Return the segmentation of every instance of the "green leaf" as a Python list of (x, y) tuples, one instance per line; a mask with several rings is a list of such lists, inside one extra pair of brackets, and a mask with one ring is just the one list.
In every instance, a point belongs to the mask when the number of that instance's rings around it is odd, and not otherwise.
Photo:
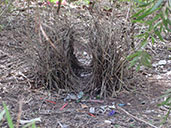
[(158, 106), (162, 106), (165, 105), (169, 106), (169, 109), (167, 114), (166, 115), (163, 119), (162, 123), (165, 123), (170, 113), (171, 109), (171, 89), (169, 89), (165, 92), (166, 93), (159, 98), (167, 97), (167, 99), (160, 104), (158, 104)]
[(36, 128), (35, 122), (33, 122), (32, 127), (32, 128)]
[(139, 63), (136, 68), (137, 73), (140, 69), (141, 64)]
[(143, 19), (147, 16), (151, 14), (155, 11), (159, 10), (161, 7), (156, 9), (152, 11), (151, 12), (151, 8), (150, 8), (144, 12), (141, 16), (137, 17), (136, 21), (138, 22), (138, 21)]
[(155, 40), (154, 36), (151, 36), (152, 43), (154, 46)]
[(165, 94), (160, 97), (160, 98), (167, 97), (171, 96), (171, 89), (168, 89), (165, 93)]
[(135, 2), (139, 4), (142, 4), (145, 3), (139, 0), (132, 0)]
[(128, 56), (127, 55), (127, 60), (130, 60), (137, 56), (139, 56), (141, 53), (141, 51), (136, 51), (136, 52)]
[(145, 33), (141, 34), (134, 36), (139, 38), (142, 37), (143, 37), (147, 34)]
[(60, 0), (47, 0), (51, 2), (51, 3), (55, 3), (59, 1)]
[(166, 7), (165, 13), (167, 17), (168, 17), (170, 13), (169, 14), (169, 9), (170, 8)]
[(170, 25), (169, 23), (171, 21), (168, 19), (165, 20), (164, 18), (163, 23), (167, 31), (168, 30), (170, 33), (171, 31), (171, 29), (167, 26)]
[(144, 20), (132, 20), (132, 23), (138, 23), (136, 22), (143, 24), (147, 21)]
[(130, 64), (128, 68), (129, 69), (134, 66), (135, 66), (135, 65), (138, 61), (139, 60), (139, 56), (135, 57), (132, 61), (131, 59)]
[(164, 93), (170, 93), (171, 96), (171, 89), (166, 89), (168, 90)]
[(152, 32), (151, 31), (154, 27), (152, 23), (149, 25), (148, 32)]
[(151, 63), (149, 59), (143, 56), (142, 55), (141, 61), (142, 65), (143, 65), (147, 67), (152, 67)]
[(153, 66), (151, 64), (151, 56), (145, 51), (142, 52), (141, 62), (144, 66), (149, 67)]
[(141, 43), (141, 46), (139, 47), (144, 48), (148, 43), (146, 38), (145, 41), (144, 39)]
[(163, 0), (158, 0), (158, 2), (154, 5), (150, 11), (151, 12), (153, 12), (155, 10), (162, 4)]
[(166, 19), (169, 25), (171, 25), (171, 20), (170, 19)]
[(153, 26), (154, 31), (159, 28), (157, 27), (161, 25), (160, 24), (163, 22), (159, 21)]
[(145, 9), (142, 9), (136, 13), (135, 14), (130, 17), (132, 18), (136, 18), (137, 16), (145, 11)]
[(171, 108), (170, 108), (166, 115), (163, 119), (162, 124), (164, 124), (169, 116), (171, 109)]
[(159, 38), (161, 41), (164, 41), (163, 38), (160, 33), (158, 29), (155, 29), (155, 33)]
[(171, 94), (167, 93), (163, 95), (159, 98), (167, 97), (171, 96)]
[(142, 20), (143, 19), (147, 16), (151, 14), (153, 12), (150, 12), (151, 8), (149, 9), (148, 10), (144, 12), (145, 13), (140, 16), (136, 18), (136, 21)]
[(144, 48), (148, 43), (147, 40), (149, 36), (149, 35), (146, 31), (145, 35), (145, 39), (141, 42), (141, 44), (140, 48)]
[(145, 7), (151, 4), (153, 2), (148, 2), (150, 3), (142, 3), (137, 7)]
[(160, 106), (166, 105), (171, 101), (171, 97), (168, 97), (167, 99), (160, 104), (157, 105)]
[(5, 0), (5, 4), (8, 4), (9, 0)]
[(163, 29), (163, 24), (160, 24), (160, 28), (159, 33), (161, 33)]
[(90, 0), (84, 0), (84, 1), (87, 6), (90, 2)]
[(3, 103), (4, 108), (6, 113), (6, 117), (8, 122), (8, 124), (10, 128), (14, 128), (13, 122), (12, 122), (10, 114), (7, 107), (5, 103)]
[(34, 121), (32, 122), (31, 122), (23, 126), (22, 128), (26, 128), (32, 126), (32, 128), (36, 128), (35, 121)]
[(151, 20), (146, 21), (146, 23), (150, 25), (151, 24), (160, 18), (161, 14), (160, 12), (159, 14), (158, 14)]

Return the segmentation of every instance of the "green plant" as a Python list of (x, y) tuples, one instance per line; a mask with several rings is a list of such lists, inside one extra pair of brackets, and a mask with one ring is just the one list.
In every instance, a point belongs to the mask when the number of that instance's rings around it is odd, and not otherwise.
[(141, 42), (139, 46), (135, 52), (127, 57), (127, 58), (130, 62), (130, 66), (128, 67), (137, 66), (137, 70), (139, 70), (142, 65), (149, 67), (151, 67), (151, 56), (145, 49), (145, 48), (150, 41), (153, 44), (157, 41), (159, 40), (164, 41), (162, 34), (168, 34), (171, 30), (169, 27), (171, 24), (171, 20), (169, 19), (170, 13), (171, 9), (170, 11), (171, 1), (169, 0), (134, 0), (134, 8), (133, 8), (135, 12), (131, 17), (132, 22), (135, 23), (142, 25), (144, 25), (146, 29), (140, 34), (135, 36), (135, 38), (137, 38), (141, 39)]
[[(135, 52), (128, 56), (127, 59), (130, 63), (129, 68), (136, 66), (136, 70), (139, 71), (141, 65), (142, 66), (143, 65), (147, 67), (151, 67), (151, 56), (145, 49), (145, 48), (149, 43), (150, 42), (153, 44), (159, 40), (162, 41), (164, 41), (163, 37), (164, 33), (166, 35), (170, 33), (171, 31), (170, 27), (171, 25), (171, 20), (169, 19), (171, 10), (170, 8), (171, 6), (171, 0), (134, 0), (134, 8), (133, 8), (135, 12), (132, 16), (131, 19), (133, 24), (138, 24), (143, 25), (145, 26), (145, 30), (140, 34), (135, 36), (134, 38), (136, 38), (141, 39), (141, 43)], [(170, 89), (166, 92), (167, 93), (161, 97), (167, 97), (159, 106), (167, 105), (169, 108), (168, 112), (167, 113), (162, 122), (163, 123), (166, 121), (170, 113), (171, 107), (171, 89)]]
[(8, 123), (8, 124), (10, 128), (14, 128), (14, 126), (9, 112), (7, 107), (5, 103), (3, 103), (4, 108), (5, 110), (6, 116)]
[(128, 60), (132, 60), (130, 62), (130, 64), (128, 68), (130, 68), (136, 64), (137, 64), (136, 70), (139, 71), (141, 65), (145, 65), (147, 67), (151, 67), (151, 56), (144, 50), (140, 50), (142, 49), (139, 50), (132, 54), (127, 57)]
[[(2, 121), (4, 115), (6, 114), (6, 118), (8, 123), (9, 128), (14, 128), (14, 123), (12, 121), (11, 116), (5, 103), (3, 103), (4, 110), (0, 113), (0, 121)], [(35, 121), (37, 120), (34, 120), (29, 123), (23, 126), (23, 128), (36, 128)]]
[(171, 89), (168, 89), (165, 93), (165, 94), (161, 96), (161, 98), (166, 97), (166, 101), (165, 99), (162, 103), (158, 104), (158, 106), (164, 106), (165, 105), (169, 107), (167, 108), (169, 108), (167, 113), (165, 117), (163, 119), (162, 124), (166, 122), (166, 121), (169, 116), (171, 109)]

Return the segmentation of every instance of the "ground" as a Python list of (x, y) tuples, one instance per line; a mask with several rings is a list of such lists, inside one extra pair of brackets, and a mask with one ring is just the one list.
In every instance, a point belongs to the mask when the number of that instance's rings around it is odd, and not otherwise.
[[(134, 79), (138, 79), (134, 87), (131, 91), (121, 91), (117, 97), (104, 99), (99, 99), (96, 97), (90, 97), (87, 100), (75, 101), (75, 99), (65, 101), (64, 99), (69, 95), (65, 93), (60, 95), (56, 92), (52, 90), (50, 91), (44, 88), (40, 88), (36, 89), (31, 88), (29, 81), (25, 75), (28, 69), (26, 69), (26, 65), (23, 60), (18, 58), (18, 55), (22, 54), (22, 50), (16, 47), (14, 39), (12, 38), (15, 33), (9, 29), (1, 31), (0, 36), (0, 91), (1, 89), (0, 98), (0, 112), (3, 108), (2, 102), (6, 103), (7, 105), (13, 120), (16, 124), (17, 119), (17, 115), (21, 112), (21, 120), (29, 120), (37, 118), (40, 118), (40, 120), (36, 122), (36, 126), (43, 128), (77, 128), (75, 127), (84, 128), (153, 128), (171, 128), (171, 118), (169, 117), (165, 124), (161, 125), (162, 118), (166, 114), (168, 110), (168, 106), (162, 107), (158, 107), (157, 104), (161, 103), (164, 99), (159, 97), (168, 89), (171, 88), (171, 64), (170, 57), (171, 53), (168, 49), (170, 42), (163, 43), (161, 44), (157, 44), (154, 49), (155, 53), (155, 59), (153, 60), (154, 66), (150, 69), (143, 68), (139, 73), (135, 72), (134, 75)], [(0, 127), (8, 127), (5, 119), (0, 123)], [(166, 63), (162, 64), (158, 62), (165, 59)], [(19, 106), (23, 107), (19, 110)]]

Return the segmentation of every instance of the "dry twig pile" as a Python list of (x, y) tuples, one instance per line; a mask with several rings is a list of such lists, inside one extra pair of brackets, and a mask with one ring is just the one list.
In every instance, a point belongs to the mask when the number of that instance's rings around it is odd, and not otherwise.
[[(26, 35), (26, 38), (23, 38), (24, 46), (28, 48), (24, 52), (30, 57), (29, 62), (32, 66), (31, 73), (34, 75), (30, 79), (34, 80), (34, 87), (44, 86), (50, 89), (56, 89), (59, 93), (61, 90), (72, 91), (77, 92), (81, 90), (93, 94), (98, 94), (102, 97), (111, 96), (115, 96), (117, 92), (121, 90), (123, 87), (127, 87), (125, 82), (126, 76), (128, 72), (126, 68), (126, 61), (125, 59), (128, 53), (129, 47), (128, 41), (130, 37), (123, 34), (125, 27), (119, 18), (115, 14), (116, 11), (114, 6), (112, 12), (105, 12), (100, 5), (97, 4), (91, 8), (81, 10), (75, 9), (70, 8), (66, 9), (61, 8), (59, 16), (56, 12), (55, 8), (38, 9), (40, 8), (36, 6), (35, 10), (31, 8), (28, 12), (34, 11), (30, 14), (34, 14), (27, 17), (24, 19), (29, 19), (23, 24), (22, 28), (26, 29), (18, 29), (17, 32), (21, 34), (21, 33)], [(82, 47), (91, 57), (91, 63), (88, 65), (81, 64), (76, 56), (77, 53), (75, 52), (78, 46)], [(89, 73), (89, 75), (80, 75), (83, 73)], [(24, 21), (19, 21), (21, 25)]]

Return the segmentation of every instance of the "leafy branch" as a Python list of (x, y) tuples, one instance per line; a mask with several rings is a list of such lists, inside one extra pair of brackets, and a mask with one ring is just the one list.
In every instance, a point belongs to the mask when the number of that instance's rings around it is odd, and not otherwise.
[(127, 57), (127, 58), (130, 62), (130, 64), (129, 68), (133, 66), (136, 66), (137, 72), (140, 68), (140, 66), (145, 65), (143, 66), (150, 67), (151, 67), (151, 56), (145, 49), (144, 51), (145, 47), (149, 44), (150, 40), (152, 44), (153, 44), (159, 40), (164, 41), (162, 33), (163, 34), (168, 34), (171, 30), (169, 26), (171, 25), (171, 21), (169, 18), (171, 10), (170, 11), (171, 1), (169, 0), (134, 0), (134, 4), (135, 8), (134, 8), (136, 12), (132, 15), (131, 19), (133, 23), (139, 23), (144, 25), (148, 28), (146, 29), (145, 29), (144, 33), (140, 34), (135, 36), (135, 38), (138, 38), (142, 40), (138, 49), (135, 53), (132, 54)]

